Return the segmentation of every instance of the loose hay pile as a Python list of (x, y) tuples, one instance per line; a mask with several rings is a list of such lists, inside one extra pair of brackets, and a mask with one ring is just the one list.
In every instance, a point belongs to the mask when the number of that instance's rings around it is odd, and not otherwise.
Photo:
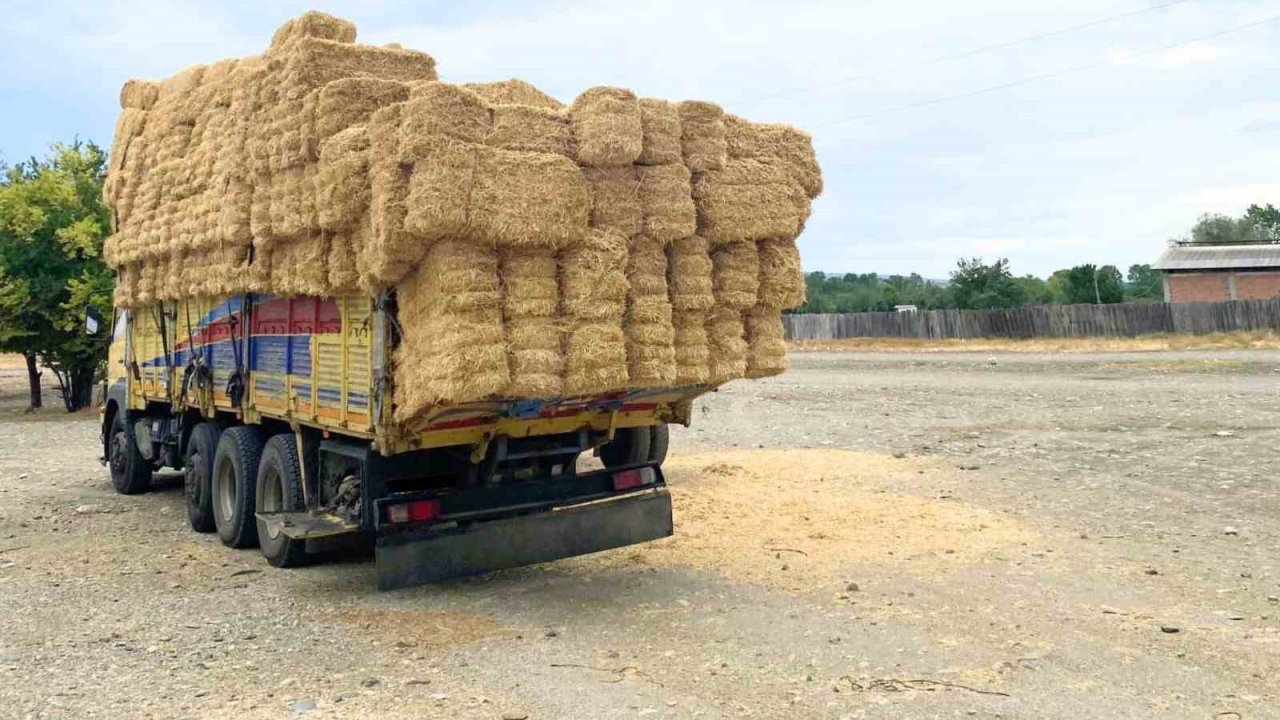
[(103, 253), (117, 272), (116, 301), (125, 308), (185, 297), (253, 293), (324, 296), (396, 293), (403, 338), (393, 357), (395, 419), (408, 422), (432, 406), (494, 397), (543, 398), (768, 376), (786, 369), (780, 312), (804, 302), (804, 281), (795, 242), (823, 185), (809, 135), (788, 126), (758, 124), (727, 114), (715, 103), (641, 98), (621, 88), (592, 87), (567, 106), (522, 80), (456, 85), (439, 81), (432, 56), (394, 46), (358, 45), (354, 24), (313, 11), (280, 27), (265, 54), (194, 67), (161, 82), (131, 80), (123, 87), (105, 194), (118, 224)]

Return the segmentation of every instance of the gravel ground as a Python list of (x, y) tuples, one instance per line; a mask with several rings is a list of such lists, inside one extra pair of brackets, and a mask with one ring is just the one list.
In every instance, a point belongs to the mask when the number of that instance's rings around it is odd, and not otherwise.
[[(1098, 354), (798, 353), (784, 377), (729, 386), (700, 403), (693, 429), (675, 431), (668, 473), (677, 513), (677, 537), (646, 546), (394, 593), (375, 592), (371, 560), (357, 553), (298, 571), (273, 570), (254, 552), (230, 550), (188, 529), (177, 477), (161, 477), (155, 493), (116, 497), (97, 458), (94, 419), (7, 413), (0, 423), (0, 717), (477, 718), (1280, 718), (1280, 491), (1274, 479), (1280, 436), (1280, 351)], [(11, 406), (23, 386), (0, 383)]]

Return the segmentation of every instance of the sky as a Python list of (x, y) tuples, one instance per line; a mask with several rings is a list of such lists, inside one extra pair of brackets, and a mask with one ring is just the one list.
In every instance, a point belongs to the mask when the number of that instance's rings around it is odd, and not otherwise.
[(189, 65), (262, 52), (278, 24), (311, 8), (355, 21), (361, 43), (397, 43), (434, 55), (442, 80), (465, 82), (520, 77), (566, 102), (591, 85), (627, 86), (641, 96), (711, 100), (750, 120), (789, 123), (811, 132), (827, 185), (799, 242), (806, 270), (946, 277), (960, 257), (1008, 258), (1015, 273), (1041, 275), (1084, 262), (1121, 266), (1155, 261), (1169, 238), (1183, 234), (1203, 212), (1241, 213), (1250, 203), (1280, 202), (1280, 36), (1280, 0), (965, 0), (884, 0), (761, 2), (749, 0), (583, 0), (559, 2), (403, 2), (392, 0), (278, 2), (118, 0), (79, 3), (9, 0), (1, 26), (0, 159), (14, 163), (74, 137), (109, 144), (121, 85), (129, 77), (161, 79)]

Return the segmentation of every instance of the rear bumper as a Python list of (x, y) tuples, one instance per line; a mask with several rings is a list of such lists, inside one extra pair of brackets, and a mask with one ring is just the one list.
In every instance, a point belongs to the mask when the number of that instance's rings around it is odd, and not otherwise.
[(377, 540), (376, 559), (379, 590), (388, 590), (571, 557), (659, 539), (673, 534), (670, 494), (662, 486), (610, 499), (509, 518), (475, 522), (450, 528), (384, 536)]

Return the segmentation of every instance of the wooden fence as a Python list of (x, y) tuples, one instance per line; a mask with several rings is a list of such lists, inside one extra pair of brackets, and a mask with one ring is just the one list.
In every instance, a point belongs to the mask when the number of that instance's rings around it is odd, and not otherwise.
[(865, 337), (896, 337), (936, 339), (1067, 337), (1119, 337), (1161, 333), (1204, 334), (1218, 332), (1269, 330), (1280, 332), (1280, 298), (1275, 299), (1194, 303), (1137, 303), (1102, 305), (1036, 306), (1003, 310), (936, 310), (911, 313), (881, 312), (842, 314), (793, 314), (784, 316), (787, 338), (793, 340), (820, 340)]

